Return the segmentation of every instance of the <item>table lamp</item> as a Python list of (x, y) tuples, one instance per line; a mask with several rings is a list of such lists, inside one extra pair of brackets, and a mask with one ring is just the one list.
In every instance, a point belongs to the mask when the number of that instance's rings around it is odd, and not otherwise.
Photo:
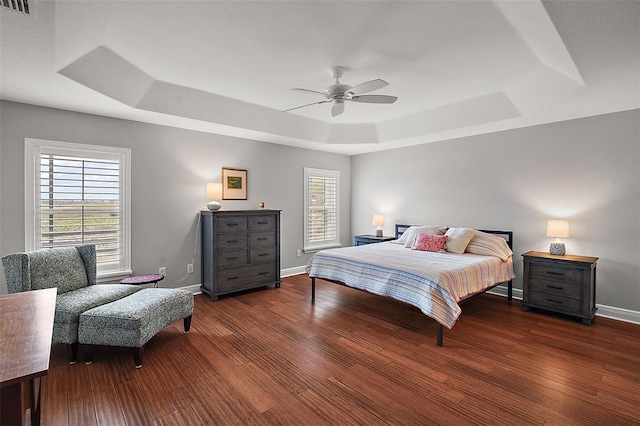
[(218, 200), (222, 198), (222, 183), (207, 183), (207, 187), (206, 192), (207, 199), (211, 200), (207, 205), (208, 210), (216, 211), (221, 208), (221, 204)]
[(549, 252), (553, 255), (565, 255), (565, 245), (558, 238), (565, 238), (569, 237), (569, 222), (565, 220), (548, 220), (547, 231), (547, 236), (555, 238), (557, 239), (551, 243)]
[(381, 237), (383, 236), (383, 232), (382, 227), (384, 224), (384, 217), (385, 216), (381, 215), (374, 214), (373, 219), (373, 225), (377, 227), (375, 235), (377, 237)]

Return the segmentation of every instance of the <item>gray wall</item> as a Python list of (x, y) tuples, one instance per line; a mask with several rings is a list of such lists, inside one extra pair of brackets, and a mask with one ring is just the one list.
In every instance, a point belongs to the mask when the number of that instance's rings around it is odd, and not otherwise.
[[(296, 256), (296, 250), (303, 246), (303, 166), (341, 170), (341, 243), (350, 245), (350, 157), (316, 151), (173, 128), (3, 101), (0, 106), (0, 255), (24, 250), (24, 138), (31, 138), (132, 148), (132, 266), (135, 273), (154, 273), (161, 266), (167, 266), (167, 277), (162, 285), (179, 287), (200, 284), (200, 258), (199, 239), (193, 274), (178, 282), (186, 273), (186, 266), (193, 258), (199, 209), (206, 208), (205, 188), (207, 182), (220, 182), (220, 167), (248, 169), (248, 201), (222, 201), (224, 210), (255, 209), (262, 200), (269, 209), (281, 209), (282, 244), (281, 265), (284, 270), (306, 265), (309, 255)], [(0, 274), (0, 293), (6, 293), (6, 283)]]
[(640, 109), (624, 112), (446, 141), (352, 157), (352, 230), (354, 234), (373, 233), (372, 214), (385, 214), (385, 235), (392, 235), (394, 223), (443, 225), (514, 231), (516, 278), (515, 287), (521, 288), (522, 261), (520, 255), (529, 250), (547, 251), (552, 239), (546, 237), (546, 220), (560, 217), (570, 221), (570, 238), (564, 239), (568, 253), (599, 257), (597, 281), (597, 303), (640, 312)]

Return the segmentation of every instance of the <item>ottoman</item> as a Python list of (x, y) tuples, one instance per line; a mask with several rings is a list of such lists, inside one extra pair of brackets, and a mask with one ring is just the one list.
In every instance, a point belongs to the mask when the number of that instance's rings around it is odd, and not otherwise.
[[(136, 349), (134, 353), (136, 368), (142, 367), (143, 347), (154, 335), (167, 326), (179, 320), (184, 318), (184, 331), (188, 334), (194, 307), (193, 294), (184, 290), (163, 288), (150, 288), (141, 290), (133, 294), (118, 300), (86, 311), (81, 314), (79, 319), (78, 338), (79, 343), (83, 345), (101, 345), (131, 347)], [(84, 347), (87, 364), (92, 362), (92, 350), (91, 346)]]

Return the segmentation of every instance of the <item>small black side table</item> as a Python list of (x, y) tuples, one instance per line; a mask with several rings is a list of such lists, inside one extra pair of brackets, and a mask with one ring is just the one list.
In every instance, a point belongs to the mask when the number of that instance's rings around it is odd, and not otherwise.
[(164, 279), (164, 275), (160, 274), (146, 274), (144, 275), (137, 275), (121, 279), (120, 282), (122, 284), (129, 284), (140, 285), (154, 283), (154, 288), (158, 288), (158, 282)]
[(388, 241), (395, 240), (396, 238), (391, 236), (387, 236), (377, 237), (373, 235), (358, 235), (354, 237), (354, 245), (357, 246), (370, 244), (383, 242)]

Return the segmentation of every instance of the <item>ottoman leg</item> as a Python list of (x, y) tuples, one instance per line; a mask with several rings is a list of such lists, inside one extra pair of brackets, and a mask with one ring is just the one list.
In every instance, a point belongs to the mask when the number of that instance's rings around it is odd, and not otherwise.
[(136, 368), (141, 368), (142, 366), (142, 359), (144, 351), (144, 345), (140, 347), (134, 348), (134, 354), (135, 364)]
[(80, 343), (76, 342), (71, 344), (71, 357), (70, 364), (75, 364), (77, 361), (78, 350), (79, 344)]
[(93, 353), (93, 349), (92, 345), (83, 345), (83, 346), (85, 361), (86, 364), (90, 364), (92, 363)]
[(189, 333), (191, 323), (192, 315), (187, 316), (189, 317), (184, 318), (184, 329), (185, 333)]

